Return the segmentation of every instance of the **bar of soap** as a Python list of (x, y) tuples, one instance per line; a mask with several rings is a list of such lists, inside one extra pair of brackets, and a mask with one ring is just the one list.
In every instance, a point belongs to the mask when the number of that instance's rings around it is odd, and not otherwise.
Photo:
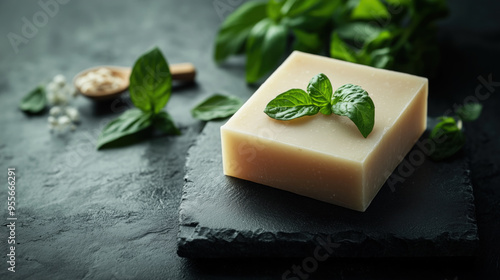
[[(375, 68), (295, 51), (286, 60), (261, 86), (253, 95), (221, 128), (223, 167), (225, 175), (255, 182), (355, 210), (364, 212), (387, 179), (423, 133), (426, 127), (428, 79), (402, 73)], [(347, 83), (358, 85), (367, 91), (375, 104), (375, 125), (368, 137), (364, 138), (351, 120), (342, 116), (317, 114), (289, 121), (280, 121), (272, 119), (263, 112), (268, 102), (281, 93), (292, 88), (301, 88), (305, 91), (310, 78), (322, 72), (330, 79), (334, 90)]]

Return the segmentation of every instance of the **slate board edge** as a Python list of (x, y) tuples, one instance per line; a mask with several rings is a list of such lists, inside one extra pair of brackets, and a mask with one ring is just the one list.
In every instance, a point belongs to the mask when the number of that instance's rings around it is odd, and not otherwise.
[[(469, 230), (457, 236), (440, 235), (434, 238), (416, 240), (409, 246), (398, 247), (390, 244), (406, 243), (407, 240), (395, 236), (391, 238), (385, 233), (375, 233), (370, 235), (357, 231), (344, 232), (334, 235), (323, 233), (297, 233), (281, 232), (277, 233), (265, 231), (256, 232), (248, 231), (237, 231), (233, 229), (204, 227), (186, 217), (180, 206), (179, 219), (179, 228), (177, 242), (177, 253), (180, 257), (191, 258), (225, 258), (229, 257), (244, 258), (267, 257), (306, 257), (312, 254), (315, 247), (334, 243), (339, 246), (330, 252), (330, 257), (349, 258), (363, 258), (382, 257), (387, 258), (404, 256), (409, 258), (418, 257), (475, 257), (479, 239), (477, 228), (474, 203), (470, 203), (468, 212), (474, 214), (467, 216), (469, 224), (474, 226)], [(210, 125), (206, 125), (195, 142), (188, 151), (185, 169), (185, 183), (181, 203), (185, 200), (185, 189), (195, 183), (189, 180), (190, 166), (190, 155), (207, 136), (206, 129)], [(465, 179), (463, 182), (465, 194), (471, 202), (474, 201), (473, 189), (471, 184), (469, 162), (465, 160), (463, 170)], [(439, 243), (443, 246), (436, 247), (432, 240), (443, 239), (447, 241)], [(460, 244), (461, 250), (450, 252), (447, 248), (456, 248), (453, 244)], [(360, 245), (369, 250), (359, 251)], [(286, 255), (287, 247), (293, 248)], [(349, 232), (349, 238), (344, 237)], [(225, 246), (228, 242), (232, 246)], [(253, 250), (247, 248), (252, 245)], [(384, 252), (381, 257), (380, 250)]]

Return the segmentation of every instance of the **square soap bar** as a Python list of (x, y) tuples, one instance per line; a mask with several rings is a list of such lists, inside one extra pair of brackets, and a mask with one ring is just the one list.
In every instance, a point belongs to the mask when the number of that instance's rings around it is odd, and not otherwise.
[[(359, 211), (365, 211), (384, 183), (425, 130), (426, 125), (428, 82), (426, 78), (351, 63), (334, 59), (295, 51), (286, 60), (261, 86), (253, 95), (221, 128), (222, 153), (224, 174), (230, 176), (262, 184)], [(334, 89), (348, 83), (359, 85), (368, 92), (375, 105), (375, 124), (373, 130), (365, 140), (351, 120), (344, 116), (318, 114), (289, 121), (275, 120), (263, 113), (267, 103), (281, 93), (293, 88), (305, 89), (310, 79), (320, 73), (324, 73), (330, 80)]]

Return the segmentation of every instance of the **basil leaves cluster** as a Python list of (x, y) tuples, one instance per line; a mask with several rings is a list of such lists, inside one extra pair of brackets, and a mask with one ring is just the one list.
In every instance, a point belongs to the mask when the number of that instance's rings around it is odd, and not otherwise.
[(246, 54), (246, 80), (250, 83), (256, 82), (267, 73), (275, 69), (284, 55), (290, 47), (296, 50), (312, 53), (324, 54), (328, 53), (331, 57), (361, 64), (426, 76), (431, 76), (436, 71), (439, 55), (436, 36), (436, 22), (447, 15), (448, 10), (446, 0), (288, 0), (253, 0), (244, 3), (224, 20), (216, 37), (214, 59), (218, 62), (222, 62), (232, 55), (239, 54)]
[(163, 133), (177, 135), (181, 134), (179, 130), (175, 125), (171, 117), (167, 112), (162, 110), (168, 102), (170, 98), (172, 89), (172, 79), (167, 61), (161, 52), (157, 47), (142, 55), (134, 64), (130, 78), (130, 84), (129, 88), (131, 100), (137, 108), (129, 109), (116, 119), (113, 120), (106, 125), (99, 136), (97, 143), (97, 150), (106, 147), (120, 146), (134, 141), (138, 134), (144, 132), (150, 128), (154, 128)]
[(319, 112), (325, 115), (335, 114), (342, 116), (346, 116), (354, 122), (360, 132), (365, 138), (370, 134), (374, 127), (375, 109), (374, 103), (367, 92), (358, 85), (346, 84), (340, 87), (334, 92), (330, 81), (325, 74), (320, 73), (312, 78), (307, 87), (307, 92), (301, 89), (291, 89), (279, 95), (268, 103), (264, 111), (268, 116), (274, 119), (287, 121), (305, 116), (312, 116)]
[(256, 82), (267, 73), (274, 70), (286, 52), (289, 33), (294, 33), (294, 49), (310, 52), (318, 52), (323, 46), (328, 33), (322, 32), (332, 16), (334, 10), (341, 2), (339, 1), (302, 0), (274, 0), (264, 1), (258, 0), (256, 1), (249, 1), (243, 4), (225, 19), (220, 28), (216, 40), (214, 57), (217, 62), (222, 62), (231, 55), (244, 53), (247, 59), (246, 66), (246, 80), (250, 83)]

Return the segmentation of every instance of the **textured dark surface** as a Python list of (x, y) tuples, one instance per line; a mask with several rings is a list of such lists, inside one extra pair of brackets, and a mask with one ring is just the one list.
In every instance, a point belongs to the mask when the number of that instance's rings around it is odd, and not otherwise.
[[(6, 263), (7, 245), (5, 228), (0, 231), (0, 279), (279, 279), (284, 272), (302, 261), (286, 259), (220, 260), (190, 260), (177, 257), (178, 209), (182, 191), (186, 153), (204, 124), (192, 119), (189, 113), (191, 107), (214, 92), (227, 92), (247, 99), (254, 90), (244, 84), (244, 59), (234, 58), (219, 68), (212, 59), (214, 35), (223, 18), (243, 1), (228, 0), (138, 1), (68, 1), (15, 53), (6, 35), (10, 32), (22, 35), (23, 17), (31, 21), (35, 13), (42, 10), (37, 1), (21, 1), (9, 0), (0, 3), (0, 183), (5, 187), (7, 167), (16, 167), (18, 174), (17, 270), (15, 274), (8, 272)], [(83, 121), (75, 132), (60, 136), (48, 133), (46, 116), (28, 117), (16, 108), (23, 95), (40, 83), (59, 73), (70, 77), (88, 67), (106, 64), (130, 66), (139, 55), (155, 45), (160, 47), (170, 63), (193, 62), (199, 71), (195, 86), (176, 88), (167, 108), (184, 134), (179, 137), (158, 137), (130, 147), (96, 152), (94, 148), (95, 138), (104, 124), (127, 107), (127, 97), (116, 103), (97, 106), (87, 99), (79, 98), (75, 104), (80, 110)], [(333, 260), (321, 264), (318, 269), (309, 279), (498, 279), (500, 258), (500, 168), (499, 121), (500, 87), (495, 86), (490, 97), (482, 102), (485, 106), (483, 114), (476, 124), (466, 126), (468, 139), (466, 154), (470, 157), (480, 243), (477, 260), (440, 259), (410, 260)], [(499, 57), (500, 44), (499, 1), (450, 0), (451, 16), (441, 23), (440, 34), (443, 66), (438, 77), (430, 82), (429, 116), (438, 116), (475, 93), (479, 76), (500, 80)], [(6, 187), (0, 189), (0, 216), (6, 225)]]
[[(219, 123), (208, 123), (194, 147), (189, 150), (186, 168), (186, 182), (180, 207), (179, 255), (189, 257), (305, 257), (312, 255), (318, 243), (318, 237), (338, 245), (329, 253), (333, 257), (422, 257), (445, 256), (472, 256), (477, 242), (477, 232), (472, 191), (467, 163), (463, 155), (447, 162), (435, 163), (420, 156), (418, 162), (406, 157), (388, 181), (395, 182), (396, 175), (402, 178), (397, 184), (385, 184), (366, 212), (362, 213), (321, 202), (247, 181), (223, 175)], [(408, 155), (422, 152), (416, 146)]]

